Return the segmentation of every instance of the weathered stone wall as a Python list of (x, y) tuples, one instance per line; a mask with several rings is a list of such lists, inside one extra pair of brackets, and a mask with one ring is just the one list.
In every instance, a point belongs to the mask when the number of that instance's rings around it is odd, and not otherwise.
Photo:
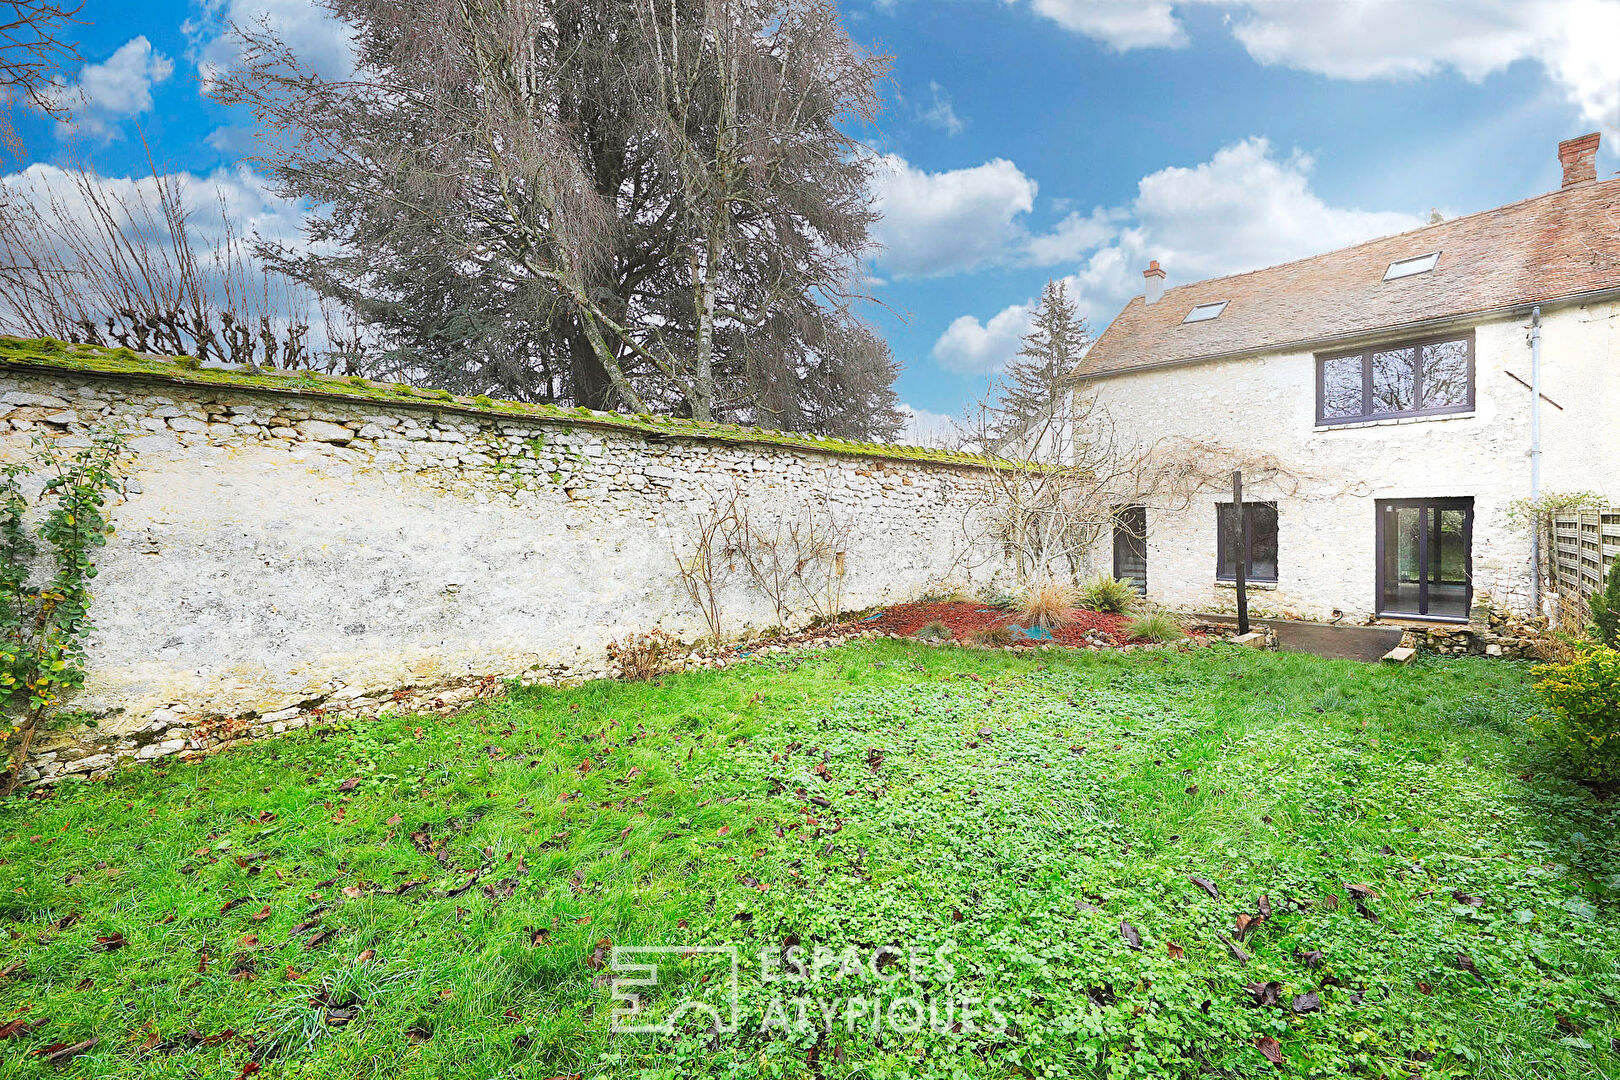
[[(972, 541), (965, 493), (982, 475), (972, 466), (683, 436), (664, 438), (561, 418), (516, 418), (445, 403), (372, 403), (273, 388), (179, 384), (164, 379), (0, 366), (0, 458), (22, 460), (33, 436), (80, 442), (91, 424), (130, 430), (127, 495), (112, 513), (116, 531), (98, 560), (87, 684), (72, 703), (97, 724), (42, 736), (36, 764), (46, 775), (97, 769), (122, 756), (153, 757), (304, 722), (312, 715), (456, 702), (503, 677), (554, 683), (611, 674), (604, 647), (611, 641), (656, 626), (691, 640), (704, 629), (675, 572), (675, 556), (713, 492), (740, 490), (756, 523), (828, 515), (849, 531), (839, 550), (846, 610), (910, 598), (933, 586), (981, 587), (1003, 570), (999, 552)], [(722, 593), (729, 630), (774, 624), (774, 607), (738, 573)]]
[(1445, 655), (1470, 655), (1512, 659), (1539, 660), (1548, 634), (1548, 620), (1542, 617), (1534, 618), (1497, 606), (1488, 594), (1476, 598), (1467, 624), (1445, 625), (1409, 624), (1401, 644), (1407, 647), (1421, 648)]

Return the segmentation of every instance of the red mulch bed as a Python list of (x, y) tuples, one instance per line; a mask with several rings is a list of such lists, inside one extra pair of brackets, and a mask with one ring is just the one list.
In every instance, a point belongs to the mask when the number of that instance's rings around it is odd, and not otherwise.
[[(999, 625), (1018, 626), (1018, 614), (988, 604), (959, 601), (932, 601), (897, 605), (887, 608), (877, 617), (855, 622), (858, 628), (910, 636), (931, 621), (940, 621), (948, 627), (956, 640), (966, 642), (977, 629)], [(1096, 632), (1118, 646), (1130, 642), (1124, 631), (1128, 616), (1076, 610), (1074, 623), (1051, 631), (1050, 643), (1069, 646), (1085, 646), (1087, 631)], [(1047, 643), (1045, 639), (1019, 638), (1014, 639), (1016, 644), (1031, 645)]]

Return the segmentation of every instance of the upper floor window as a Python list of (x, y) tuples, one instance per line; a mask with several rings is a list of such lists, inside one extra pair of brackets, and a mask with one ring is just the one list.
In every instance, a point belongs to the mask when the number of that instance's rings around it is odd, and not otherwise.
[(1439, 415), (1473, 410), (1475, 397), (1474, 337), (1469, 335), (1394, 345), (1383, 345), (1348, 354), (1321, 355), (1317, 359), (1317, 422), (1322, 425), (1409, 416)]

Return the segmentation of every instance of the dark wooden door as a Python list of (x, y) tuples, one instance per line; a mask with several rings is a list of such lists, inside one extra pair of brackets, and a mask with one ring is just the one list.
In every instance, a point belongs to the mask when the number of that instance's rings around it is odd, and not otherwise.
[(1142, 597), (1147, 596), (1147, 534), (1146, 511), (1145, 506), (1125, 506), (1118, 510), (1115, 517), (1113, 563), (1113, 577), (1131, 583)]

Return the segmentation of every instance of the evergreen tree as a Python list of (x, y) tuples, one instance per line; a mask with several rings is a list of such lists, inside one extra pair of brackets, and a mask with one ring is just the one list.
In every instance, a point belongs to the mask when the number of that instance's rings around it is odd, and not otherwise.
[(1620, 650), (1620, 560), (1610, 568), (1604, 591), (1593, 597), (1590, 605), (1593, 619), (1593, 631), (1595, 639), (1611, 648)]
[(235, 28), (245, 59), (213, 85), (217, 100), (253, 108), (266, 142), (266, 168), (279, 192), (324, 208), (307, 221), (304, 244), (267, 245), (271, 266), (353, 313), (397, 367), (454, 391), (809, 429), (845, 438), (890, 438), (900, 426), (889, 347), (863, 317), (874, 161), (857, 136), (877, 116), (888, 59), (858, 46), (831, 0), (317, 0), (353, 33), (357, 70), (336, 80), (309, 69), (271, 24)]
[[(1011, 444), (1038, 428), (1061, 429), (1069, 410), (1068, 401), (1073, 391), (1068, 380), (1090, 343), (1090, 330), (1078, 313), (1063, 281), (1048, 281), (1031, 327), (1017, 356), (1006, 367), (997, 390), (993, 434), (998, 443)], [(1036, 454), (1041, 448), (1028, 446), (1025, 453)]]

